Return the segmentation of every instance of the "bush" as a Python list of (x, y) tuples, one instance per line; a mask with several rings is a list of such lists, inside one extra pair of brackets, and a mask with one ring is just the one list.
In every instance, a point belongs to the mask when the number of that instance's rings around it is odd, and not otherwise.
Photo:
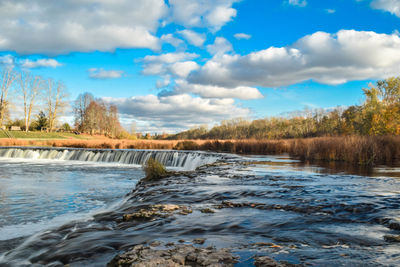
[(145, 179), (148, 180), (158, 180), (166, 176), (167, 176), (168, 172), (165, 168), (164, 165), (155, 159), (153, 158), (149, 158), (149, 159), (144, 167), (144, 170), (146, 175)]
[(180, 141), (182, 142), (178, 142), (173, 149), (178, 150), (197, 150), (199, 149), (199, 145), (193, 141)]

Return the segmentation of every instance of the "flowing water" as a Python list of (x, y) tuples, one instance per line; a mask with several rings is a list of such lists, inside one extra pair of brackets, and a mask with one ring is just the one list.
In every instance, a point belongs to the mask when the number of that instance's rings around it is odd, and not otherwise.
[[(108, 150), (2, 148), (0, 154), (0, 266), (64, 266), (104, 266), (118, 253), (133, 245), (159, 241), (163, 244), (183, 240), (188, 244), (195, 238), (206, 238), (205, 246), (228, 247), (241, 258), (237, 266), (253, 266), (252, 255), (267, 255), (277, 260), (313, 266), (400, 266), (400, 243), (386, 241), (384, 235), (399, 235), (400, 231), (389, 227), (400, 220), (400, 168), (395, 166), (380, 166), (374, 169), (357, 169), (341, 165), (305, 164), (287, 157), (257, 156), (240, 156), (198, 152), (120, 150), (116, 151)], [(188, 215), (178, 215), (147, 221), (123, 221), (122, 216), (154, 204), (174, 204), (190, 206), (194, 212)], [(150, 157), (154, 157), (175, 170), (191, 170), (155, 183), (138, 183), (144, 172), (138, 167)], [(216, 213), (201, 213), (204, 208), (211, 208)]]

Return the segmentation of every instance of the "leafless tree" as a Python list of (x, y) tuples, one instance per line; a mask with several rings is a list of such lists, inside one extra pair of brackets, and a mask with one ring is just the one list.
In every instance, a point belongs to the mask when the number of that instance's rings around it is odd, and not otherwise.
[(49, 130), (51, 131), (53, 130), (58, 117), (64, 112), (68, 104), (67, 100), (68, 94), (65, 85), (61, 82), (56, 82), (52, 79), (48, 79), (46, 83), (46, 93), (47, 95), (46, 100), (47, 114), (48, 118)]
[(39, 96), (42, 92), (44, 83), (43, 79), (39, 76), (33, 76), (28, 72), (22, 72), (19, 76), (20, 91), (23, 98), (24, 117), (25, 125), (25, 131), (28, 131), (30, 126), (32, 110), (34, 109)]
[(0, 88), (0, 126), (2, 126), (6, 114), (8, 110), (8, 106), (9, 102), (7, 98), (11, 88), (13, 84), (17, 77), (17, 76), (12, 67), (7, 67), (9, 68), (4, 68), (1, 75)]

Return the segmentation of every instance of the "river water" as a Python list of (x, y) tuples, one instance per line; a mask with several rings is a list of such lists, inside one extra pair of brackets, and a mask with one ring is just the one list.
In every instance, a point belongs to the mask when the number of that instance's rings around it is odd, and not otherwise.
[[(159, 241), (163, 244), (183, 242), (190, 243), (195, 238), (206, 238), (204, 246), (228, 247), (240, 257), (239, 266), (253, 266), (253, 255), (265, 255), (292, 263), (313, 266), (400, 266), (400, 243), (386, 241), (385, 236), (399, 235), (400, 231), (388, 226), (400, 220), (400, 168), (395, 166), (381, 166), (374, 169), (358, 169), (343, 165), (305, 164), (284, 156), (246, 156), (224, 155), (190, 152), (165, 152), (160, 158), (169, 168), (190, 170), (207, 163), (216, 163), (151, 184), (137, 182), (145, 175), (137, 163), (127, 164), (126, 158), (135, 156), (125, 155), (123, 160), (112, 151), (90, 151), (90, 156), (83, 150), (52, 151), (36, 149), (10, 152), (10, 148), (0, 149), (0, 198), (0, 266), (64, 266), (104, 266), (118, 253), (133, 245)], [(174, 204), (190, 206), (193, 211), (190, 215), (177, 215), (143, 222), (122, 220), (122, 216), (154, 204)], [(211, 208), (215, 213), (201, 213), (203, 208)], [(147, 154), (140, 156), (144, 162)]]

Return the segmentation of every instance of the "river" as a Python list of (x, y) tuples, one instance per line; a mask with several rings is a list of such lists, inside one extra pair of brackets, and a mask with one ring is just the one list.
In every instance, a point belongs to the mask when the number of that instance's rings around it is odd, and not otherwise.
[[(230, 248), (240, 259), (236, 266), (253, 266), (253, 255), (266, 255), (280, 261), (313, 266), (400, 266), (400, 243), (390, 241), (384, 236), (398, 236), (400, 231), (395, 228), (400, 219), (400, 168), (396, 166), (379, 166), (373, 169), (361, 169), (344, 165), (306, 164), (285, 156), (242, 156), (201, 152), (125, 150), (116, 151), (106, 150), (19, 148), (0, 148), (0, 266), (65, 266), (104, 266), (117, 254), (135, 244), (148, 244), (158, 240), (161, 244), (176, 243), (189, 243), (196, 238), (205, 238), (204, 246), (214, 246), (218, 248)], [(186, 215), (175, 214), (146, 221), (124, 221), (122, 216), (156, 204), (175, 204), (189, 206), (193, 212)], [(155, 183), (138, 183), (144, 174), (140, 167), (149, 157), (155, 157), (170, 169), (188, 171)], [(207, 208), (213, 213), (201, 212)]]

